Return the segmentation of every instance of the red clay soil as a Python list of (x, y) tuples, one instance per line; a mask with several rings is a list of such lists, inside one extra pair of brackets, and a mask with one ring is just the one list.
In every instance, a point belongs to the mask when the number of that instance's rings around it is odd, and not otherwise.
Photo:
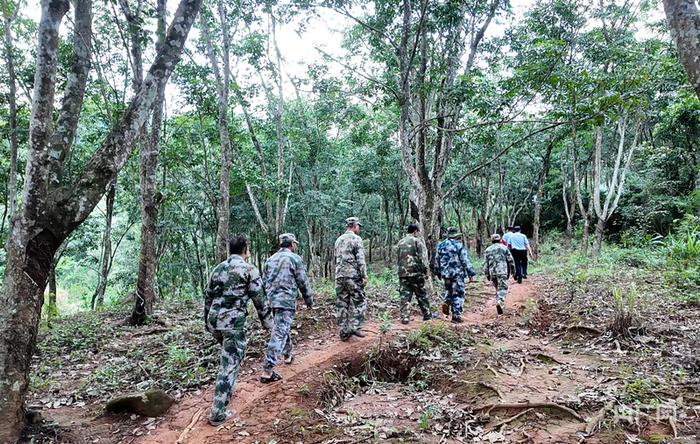
[[(207, 423), (207, 415), (212, 401), (213, 387), (208, 388), (203, 395), (187, 398), (171, 409), (166, 419), (157, 428), (138, 438), (135, 442), (154, 444), (193, 443), (197, 444), (234, 442), (239, 443), (254, 442), (276, 435), (276, 427), (280, 418), (287, 416), (289, 411), (299, 405), (300, 392), (323, 380), (324, 372), (345, 364), (378, 343), (380, 322), (366, 322), (365, 330), (366, 338), (353, 337), (346, 342), (340, 341), (337, 335), (329, 334), (325, 340), (297, 344), (298, 353), (292, 365), (279, 365), (278, 371), (285, 379), (265, 386), (259, 382), (261, 365), (256, 366), (251, 373), (240, 376), (229, 408), (235, 412), (235, 417), (216, 429)], [(457, 327), (465, 328), (493, 321), (497, 316), (495, 306), (495, 289), (482, 281), (467, 285), (467, 295), (488, 292), (494, 296), (467, 309), (463, 315), (466, 322)], [(536, 284), (530, 280), (520, 285), (513, 284), (507, 300), (505, 321), (536, 294)], [(417, 329), (421, 324), (420, 320), (415, 320), (404, 326), (397, 321), (392, 324), (391, 332)]]

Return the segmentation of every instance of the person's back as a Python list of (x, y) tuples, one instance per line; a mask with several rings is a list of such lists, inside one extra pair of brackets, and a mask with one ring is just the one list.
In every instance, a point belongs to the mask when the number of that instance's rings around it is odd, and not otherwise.
[(465, 276), (469, 273), (468, 268), (471, 264), (468, 265), (464, 263), (464, 256), (467, 255), (466, 250), (462, 243), (454, 239), (446, 239), (439, 244), (437, 248), (437, 252), (439, 260), (440, 274), (443, 278), (452, 279)]
[(502, 244), (506, 246), (507, 247), (509, 247), (509, 241), (513, 234), (512, 229), (512, 227), (509, 227), (507, 232), (503, 234), (502, 239)]
[(246, 262), (241, 256), (234, 254), (214, 268), (206, 292), (206, 300), (205, 304), (209, 305), (207, 318), (208, 326), (213, 330), (231, 330), (245, 324), (247, 313), (246, 307), (250, 298), (262, 298), (263, 294), (262, 284), (258, 270), (252, 265)]
[(508, 276), (512, 270), (512, 266), (513, 260), (506, 246), (500, 243), (494, 243), (486, 249), (484, 253), (484, 270), (487, 277), (500, 276)]
[(364, 253), (362, 250), (362, 238), (351, 231), (347, 231), (337, 239), (334, 246), (335, 266), (335, 275), (336, 279), (341, 278), (354, 278), (359, 279), (364, 278), (362, 268), (365, 266), (364, 261)]
[(526, 235), (520, 232), (516, 232), (511, 234), (508, 239), (508, 243), (510, 244), (511, 248), (522, 251), (527, 250), (527, 246), (529, 243), (528, 239)]
[(416, 277), (421, 276), (427, 273), (427, 260), (425, 256), (425, 247), (420, 239), (410, 234), (399, 241), (397, 245), (397, 257), (398, 273), (399, 277)]
[(268, 297), (271, 308), (276, 308), (295, 309), (297, 293), (300, 290), (305, 300), (310, 300), (311, 296), (311, 292), (308, 283), (302, 258), (287, 248), (282, 248), (267, 260), (265, 267), (265, 291)]

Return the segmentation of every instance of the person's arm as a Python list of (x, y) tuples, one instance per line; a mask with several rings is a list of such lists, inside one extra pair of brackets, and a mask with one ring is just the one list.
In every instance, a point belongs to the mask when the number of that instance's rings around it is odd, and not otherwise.
[(487, 280), (490, 280), (489, 265), (489, 256), (485, 254), (484, 256), (484, 260), (482, 270)]
[(265, 329), (270, 330), (272, 327), (272, 315), (267, 298), (263, 289), (262, 279), (259, 272), (256, 268), (252, 267), (251, 269), (247, 286), (247, 293), (250, 299), (252, 299), (254, 305), (261, 323)]
[(356, 240), (357, 244), (355, 248), (356, 261), (359, 268), (360, 276), (363, 282), (363, 286), (367, 284), (367, 267), (365, 259), (364, 250), (363, 244), (361, 238), (358, 236)]
[(508, 277), (516, 275), (515, 274), (515, 265), (513, 257), (510, 250), (505, 251), (506, 255), (506, 259), (508, 267), (508, 271), (509, 275)]
[(206, 288), (204, 292), (204, 320), (205, 326), (207, 330), (211, 331), (208, 321), (208, 317), (211, 306), (215, 297), (220, 296), (223, 288), (222, 283), (218, 279), (219, 272), (216, 268), (212, 273), (210, 277)]
[(263, 271), (262, 282), (263, 284), (263, 288), (266, 294), (269, 293), (270, 289), (271, 281), (270, 264), (270, 257), (265, 263)]
[(526, 248), (530, 257), (533, 258), (534, 258), (534, 256), (528, 239), (524, 234), (524, 236)]
[(476, 273), (470, 260), (466, 247), (462, 244), (460, 250), (460, 260), (464, 269), (466, 270), (469, 280), (473, 282), (473, 278), (476, 274)]
[(420, 261), (420, 265), (423, 271), (423, 275), (427, 277), (429, 272), (429, 261), (427, 252), (427, 248), (424, 242), (421, 238), (417, 238), (417, 256)]
[(311, 308), (313, 305), (313, 293), (309, 283), (307, 273), (306, 275), (305, 265), (302, 259), (298, 257), (298, 261), (295, 265), (295, 278), (297, 285), (308, 308)]

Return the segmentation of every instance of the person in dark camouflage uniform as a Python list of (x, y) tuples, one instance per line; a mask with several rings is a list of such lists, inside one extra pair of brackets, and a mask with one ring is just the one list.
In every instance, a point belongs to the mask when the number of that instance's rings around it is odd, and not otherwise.
[(452, 316), (452, 322), (457, 323), (463, 322), (461, 318), (465, 294), (465, 277), (469, 277), (469, 281), (473, 283), (473, 278), (476, 274), (470, 261), (466, 247), (461, 242), (462, 234), (455, 227), (450, 227), (447, 232), (447, 239), (438, 244), (437, 249), (437, 254), (438, 272), (445, 284), (445, 297), (443, 307), (443, 313), (447, 315), (451, 310)]
[(262, 279), (257, 268), (246, 262), (248, 255), (248, 242), (245, 236), (234, 236), (229, 243), (229, 258), (214, 268), (205, 291), (205, 320), (207, 328), (222, 344), (219, 372), (216, 381), (213, 402), (209, 416), (209, 424), (216, 426), (222, 424), (230, 415), (226, 408), (230, 400), (245, 353), (247, 343), (245, 327), (248, 301), (252, 300), (264, 328), (271, 329), (272, 325), (271, 311), (263, 291)]
[(508, 248), (500, 242), (502, 238), (497, 234), (492, 234), (491, 239), (492, 245), (487, 248), (484, 253), (484, 261), (483, 270), (487, 280), (491, 281), (497, 290), (497, 304), (496, 306), (498, 314), (503, 314), (508, 288), (508, 277), (515, 274), (515, 265), (513, 257)]
[(404, 325), (409, 323), (410, 313), (410, 303), (414, 293), (425, 322), (432, 319), (429, 299), (425, 286), (428, 273), (428, 263), (427, 249), (420, 235), (418, 225), (410, 224), (407, 230), (408, 234), (397, 244), (397, 259), (399, 282), (399, 291), (401, 299), (400, 312), (401, 321)]
[(366, 336), (361, 332), (366, 306), (366, 301), (364, 289), (367, 283), (367, 271), (362, 240), (359, 235), (362, 225), (357, 217), (346, 218), (347, 231), (337, 239), (334, 246), (335, 268), (336, 314), (341, 340), (345, 341), (353, 335), (360, 337)]
[(290, 332), (295, 313), (297, 293), (301, 292), (307, 307), (311, 308), (313, 304), (313, 295), (307, 277), (303, 260), (299, 255), (295, 254), (299, 243), (293, 233), (286, 233), (279, 236), (280, 250), (267, 260), (265, 265), (264, 280), (265, 289), (274, 319), (274, 324), (266, 352), (263, 373), (260, 379), (262, 383), (268, 383), (280, 380), (281, 376), (272, 370), (277, 363), (278, 356), (283, 353), (285, 357), (285, 363), (291, 364), (293, 359), (292, 350), (292, 342)]

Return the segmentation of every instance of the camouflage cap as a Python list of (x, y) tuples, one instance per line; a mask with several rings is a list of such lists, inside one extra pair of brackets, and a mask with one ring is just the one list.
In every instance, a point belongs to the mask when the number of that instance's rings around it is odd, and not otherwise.
[(357, 224), (358, 225), (362, 226), (362, 223), (361, 223), (359, 218), (355, 217), (350, 217), (345, 220), (345, 221), (347, 225)]
[(458, 239), (462, 238), (462, 233), (455, 227), (449, 227), (447, 231), (447, 237), (450, 239)]
[(279, 242), (281, 243), (285, 241), (292, 241), (290, 242), (295, 243), (300, 244), (293, 233), (284, 233), (280, 235), (279, 236)]
[(501, 240), (501, 236), (500, 235), (496, 233), (491, 235), (491, 241), (493, 242), (497, 242)]

